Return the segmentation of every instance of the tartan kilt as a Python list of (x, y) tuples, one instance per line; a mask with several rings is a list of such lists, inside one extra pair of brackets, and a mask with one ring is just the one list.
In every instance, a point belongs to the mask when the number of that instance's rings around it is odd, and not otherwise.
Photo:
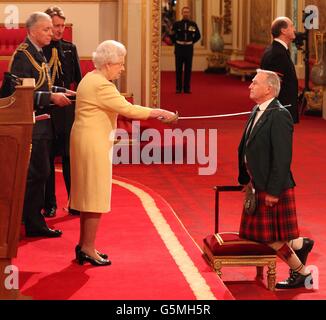
[(240, 226), (239, 237), (252, 240), (259, 242), (265, 242), (270, 243), (278, 241), (288, 241), (299, 237), (299, 233), (297, 221), (296, 212), (294, 189), (290, 188), (282, 192), (276, 205), (272, 207), (267, 207), (265, 204), (265, 200), (266, 192), (257, 192), (256, 197), (256, 211), (252, 214), (247, 214), (243, 209)]

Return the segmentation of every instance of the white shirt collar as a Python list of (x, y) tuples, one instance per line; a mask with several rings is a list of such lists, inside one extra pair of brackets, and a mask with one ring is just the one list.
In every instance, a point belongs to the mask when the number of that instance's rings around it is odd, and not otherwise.
[(261, 111), (265, 111), (269, 105), (275, 98), (274, 97), (266, 101), (259, 105), (260, 112)]
[(278, 42), (284, 46), (287, 50), (289, 49), (287, 44), (282, 40), (277, 38), (273, 39)]

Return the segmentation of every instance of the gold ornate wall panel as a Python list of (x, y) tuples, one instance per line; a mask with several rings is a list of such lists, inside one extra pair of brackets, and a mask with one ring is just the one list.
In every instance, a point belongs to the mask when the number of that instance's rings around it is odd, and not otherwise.
[(250, 3), (250, 42), (262, 44), (269, 44), (271, 39), (270, 30), (272, 19), (272, 12), (273, 4), (272, 0), (251, 0)]
[(286, 16), (292, 19), (293, 17), (293, 0), (286, 0)]
[(151, 28), (152, 32), (151, 43), (152, 52), (151, 63), (151, 79), (150, 86), (151, 84), (150, 99), (150, 104), (154, 107), (158, 107), (160, 103), (159, 99), (160, 97), (160, 54), (161, 38), (160, 34), (161, 22), (161, 0), (152, 0), (152, 13)]
[(228, 35), (232, 33), (232, 0), (224, 0), (223, 7), (223, 11), (224, 15), (223, 16), (224, 21), (223, 26), (223, 33), (224, 35)]

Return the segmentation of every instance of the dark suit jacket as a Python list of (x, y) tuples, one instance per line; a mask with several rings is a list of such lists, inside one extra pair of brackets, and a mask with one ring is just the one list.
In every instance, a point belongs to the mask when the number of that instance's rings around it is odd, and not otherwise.
[[(267, 108), (254, 127), (246, 144), (245, 139), (246, 130), (257, 106), (254, 108), (241, 140), (238, 151), (239, 159), (239, 175), (238, 179), (240, 184), (245, 184), (249, 183), (250, 179), (247, 169), (248, 168), (255, 188), (259, 191), (264, 191), (271, 195), (278, 196), (286, 189), (294, 187), (295, 183), (290, 168), (292, 157), (292, 148), (293, 122), (290, 113), (281, 105), (277, 99), (274, 99)], [(244, 164), (244, 155), (246, 155), (247, 162), (247, 166)]]
[(281, 78), (281, 90), (278, 99), (283, 106), (290, 104), (292, 105), (288, 109), (292, 116), (294, 124), (299, 121), (297, 103), (298, 105), (298, 81), (294, 65), (288, 52), (284, 46), (280, 43), (274, 40), (272, 43), (265, 51), (261, 61), (261, 68), (266, 70), (270, 70), (278, 73)]

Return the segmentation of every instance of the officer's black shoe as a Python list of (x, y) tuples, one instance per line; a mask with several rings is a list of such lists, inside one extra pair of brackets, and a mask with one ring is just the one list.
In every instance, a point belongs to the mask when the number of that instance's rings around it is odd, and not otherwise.
[(44, 214), (43, 212), (44, 217), (51, 218), (56, 216), (56, 207), (51, 207), (53, 208), (44, 209)]
[(311, 273), (310, 273), (306, 275), (299, 274), (298, 272), (292, 272), (289, 278), (283, 281), (276, 284), (275, 288), (280, 289), (291, 289), (305, 287), (308, 289), (312, 287), (313, 282), (312, 278)]
[(29, 237), (46, 237), (50, 238), (61, 237), (62, 233), (62, 231), (60, 230), (56, 230), (45, 227), (46, 228), (44, 228), (37, 230), (26, 230), (26, 236)]
[(79, 216), (80, 215), (80, 211), (74, 209), (68, 208), (69, 215)]
[(187, 94), (191, 94), (191, 91), (189, 90), (185, 90), (184, 93)]
[(303, 245), (301, 249), (293, 251), (295, 252), (295, 253), (298, 257), (302, 264), (305, 265), (306, 263), (309, 252), (312, 250), (314, 243), (314, 241), (308, 238), (304, 238), (303, 241)]
[(176, 94), (181, 94), (181, 90), (176, 90)]

